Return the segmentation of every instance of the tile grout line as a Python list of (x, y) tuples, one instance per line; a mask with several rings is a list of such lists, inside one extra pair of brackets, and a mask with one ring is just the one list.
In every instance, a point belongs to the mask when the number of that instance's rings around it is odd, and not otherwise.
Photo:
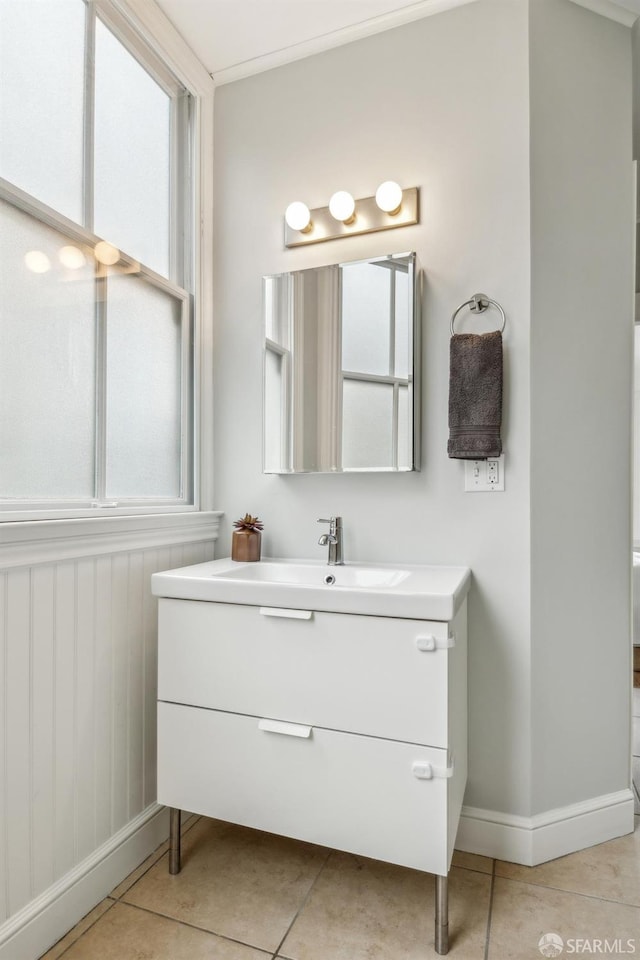
[[(70, 942), (58, 956), (55, 960), (60, 960), (67, 954), (69, 950), (79, 942), (84, 936), (90, 930), (107, 914), (118, 901), (107, 895), (100, 903), (104, 902), (104, 900), (110, 900), (111, 902), (108, 908), (98, 917), (76, 938)], [(74, 928), (68, 931), (56, 943), (58, 943), (72, 932)], [(55, 948), (55, 942), (47, 951), (44, 956), (46, 956), (49, 952)], [(97, 903), (94, 910), (100, 905)], [(83, 917), (78, 923), (82, 922)]]
[(490, 886), (489, 906), (488, 911), (484, 951), (484, 960), (489, 960), (489, 954), (490, 938), (492, 915), (494, 895), (495, 880), (496, 876), (495, 872), (496, 866), (496, 860), (493, 858)]
[(576, 891), (528, 880), (523, 880), (519, 878), (506, 877), (496, 873), (496, 878), (549, 890), (574, 896), (578, 896), (590, 900), (597, 900), (601, 902), (619, 905), (640, 911), (640, 903), (635, 904), (624, 901)]
[(159, 912), (150, 908), (146, 907), (126, 901), (118, 901), (114, 900), (114, 902), (148, 914), (157, 917), (167, 920), (178, 925), (187, 927), (228, 942), (243, 946), (264, 954), (267, 959), (270, 955), (270, 950), (245, 941), (239, 940), (210, 929), (205, 928), (189, 922), (164, 913)]
[[(480, 869), (475, 867), (464, 866), (457, 864), (452, 864), (451, 869), (460, 870), (464, 870), (468, 872), (472, 872), (484, 876), (492, 876), (493, 870), (489, 871)], [(406, 869), (412, 869), (411, 867)]]
[[(114, 896), (113, 891), (107, 896), (113, 898), (116, 902), (120, 902), (125, 895), (131, 891), (134, 886), (147, 875), (147, 874), (168, 852), (168, 848), (160, 853), (156, 850), (150, 857), (154, 857), (158, 853), (158, 854), (143, 873), (117, 896)], [(114, 891), (116, 889), (127, 881), (128, 877), (125, 877), (123, 881), (114, 888)], [(169, 841), (163, 841), (162, 847), (166, 843)], [(140, 869), (140, 864), (136, 869), (136, 870)]]
[(280, 951), (298, 917), (306, 905), (319, 878), (324, 870), (329, 859), (334, 851), (329, 849), (326, 856), (319, 869), (307, 893), (297, 910), (272, 956), (272, 960), (279, 956)]

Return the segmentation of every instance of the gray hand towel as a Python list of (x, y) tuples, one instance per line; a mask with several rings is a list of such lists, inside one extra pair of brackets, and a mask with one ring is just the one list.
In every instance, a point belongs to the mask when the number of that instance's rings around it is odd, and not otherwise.
[(448, 454), (450, 458), (467, 459), (483, 459), (500, 456), (502, 448), (500, 433), (501, 424), (503, 371), (502, 356), (502, 336), (500, 330), (480, 335), (472, 334), (454, 334), (450, 339), (449, 428)]

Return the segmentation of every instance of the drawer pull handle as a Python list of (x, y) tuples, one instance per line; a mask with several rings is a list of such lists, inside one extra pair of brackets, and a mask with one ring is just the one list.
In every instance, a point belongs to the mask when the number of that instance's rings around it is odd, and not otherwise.
[(419, 779), (452, 778), (454, 771), (453, 761), (450, 767), (441, 767), (435, 766), (426, 761), (415, 761), (412, 766), (412, 771), (415, 777)]
[(312, 617), (312, 611), (304, 610), (269, 607), (260, 607), (259, 610), (260, 614), (264, 616), (287, 618), (305, 620), (310, 620)]
[(268, 732), (308, 739), (311, 735), (312, 727), (305, 725), (267, 719), (260, 719), (258, 723), (259, 729), (263, 731)]
[(441, 649), (449, 649), (455, 647), (455, 636), (451, 633), (446, 639), (440, 640), (431, 635), (423, 635), (416, 637), (415, 643), (418, 649), (422, 652), (429, 652)]

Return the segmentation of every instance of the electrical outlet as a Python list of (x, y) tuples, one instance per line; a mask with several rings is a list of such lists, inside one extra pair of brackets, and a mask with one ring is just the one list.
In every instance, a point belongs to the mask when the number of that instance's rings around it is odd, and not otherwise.
[(500, 457), (483, 460), (465, 460), (465, 492), (491, 492), (504, 491), (504, 475), (505, 471), (504, 462), (504, 453)]
[(494, 489), (498, 487), (500, 478), (500, 472), (499, 468), (500, 464), (498, 459), (488, 459), (486, 463), (486, 472), (487, 484), (494, 488)]

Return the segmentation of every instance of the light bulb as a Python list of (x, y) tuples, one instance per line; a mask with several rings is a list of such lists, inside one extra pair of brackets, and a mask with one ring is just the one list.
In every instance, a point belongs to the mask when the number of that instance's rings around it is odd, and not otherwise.
[(333, 218), (344, 223), (350, 223), (354, 221), (355, 202), (351, 194), (346, 191), (339, 191), (334, 193), (329, 202), (329, 210)]
[(62, 265), (72, 270), (79, 269), (85, 265), (86, 259), (83, 253), (78, 247), (71, 245), (66, 245), (59, 249), (58, 256)]
[(378, 187), (375, 197), (376, 203), (379, 208), (388, 214), (393, 215), (399, 212), (402, 202), (402, 189), (395, 181), (385, 181)]
[(43, 251), (33, 250), (26, 253), (24, 257), (24, 262), (28, 269), (35, 273), (41, 274), (47, 272), (51, 267), (51, 263), (49, 258)]
[(106, 241), (100, 241), (95, 245), (94, 254), (97, 260), (104, 265), (114, 265), (120, 260), (120, 251), (114, 246)]
[(293, 230), (304, 232), (308, 232), (312, 227), (309, 208), (303, 202), (295, 201), (288, 206), (285, 212), (285, 219), (288, 226)]

